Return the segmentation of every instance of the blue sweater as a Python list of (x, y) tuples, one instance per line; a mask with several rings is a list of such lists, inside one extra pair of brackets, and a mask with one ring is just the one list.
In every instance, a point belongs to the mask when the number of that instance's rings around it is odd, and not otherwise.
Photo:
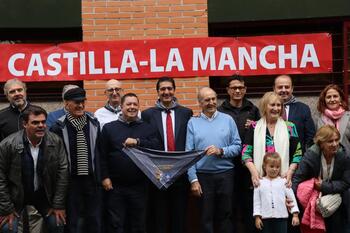
[(186, 151), (197, 150), (205, 150), (208, 146), (212, 145), (223, 149), (224, 153), (222, 157), (214, 156), (205, 156), (187, 171), (190, 183), (197, 178), (196, 172), (205, 173), (218, 173), (233, 169), (234, 166), (232, 158), (240, 155), (241, 149), (241, 142), (236, 125), (231, 116), (217, 111), (210, 120), (203, 113), (198, 117), (192, 117), (188, 122), (186, 142)]

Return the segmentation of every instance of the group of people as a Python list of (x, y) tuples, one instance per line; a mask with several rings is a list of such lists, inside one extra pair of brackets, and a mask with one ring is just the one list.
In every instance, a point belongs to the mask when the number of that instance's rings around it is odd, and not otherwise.
[[(113, 79), (106, 82), (105, 94), (108, 99), (106, 105), (93, 114), (85, 111), (86, 91), (75, 85), (65, 85), (62, 94), (64, 107), (48, 114), (44, 109), (26, 101), (26, 84), (17, 79), (9, 79), (3, 87), (10, 106), (0, 111), (0, 232), (17, 232), (20, 227), (23, 232), (40, 232), (41, 224), (47, 232), (64, 232), (71, 233), (86, 232), (97, 233), (101, 232), (116, 233), (122, 232), (185, 233), (189, 192), (198, 198), (200, 218), (199, 232), (204, 233), (218, 232), (222, 233), (262, 231), (272, 233), (299, 232), (300, 228), (305, 232), (311, 232), (315, 228), (304, 219), (309, 211), (312, 198), (305, 195), (306, 183), (312, 180), (311, 190), (322, 195), (338, 193), (342, 195), (342, 204), (332, 216), (321, 220), (326, 232), (350, 232), (349, 194), (350, 182), (350, 127), (350, 115), (343, 91), (336, 85), (328, 85), (320, 95), (317, 108), (321, 114), (315, 126), (309, 107), (294, 97), (292, 79), (287, 75), (280, 75), (274, 80), (273, 91), (265, 93), (257, 107), (245, 97), (247, 87), (242, 76), (228, 77), (226, 88), (229, 98), (218, 107), (216, 91), (208, 87), (201, 88), (198, 93), (198, 101), (201, 112), (194, 117), (192, 110), (180, 105), (175, 96), (176, 86), (174, 79), (167, 77), (160, 78), (155, 85), (158, 96), (155, 106), (141, 112), (138, 97), (135, 93), (124, 93), (121, 82)], [(201, 150), (206, 154), (173, 184), (166, 190), (158, 190), (124, 152), (123, 147), (144, 147), (167, 152)]]

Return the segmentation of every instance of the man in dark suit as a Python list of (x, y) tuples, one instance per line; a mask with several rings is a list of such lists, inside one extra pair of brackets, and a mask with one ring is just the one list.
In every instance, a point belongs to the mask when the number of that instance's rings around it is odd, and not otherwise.
[(284, 113), (283, 115), (284, 119), (294, 123), (296, 125), (299, 138), (302, 145), (303, 153), (309, 147), (313, 144), (313, 138), (315, 134), (315, 125), (312, 118), (310, 109), (307, 105), (303, 103), (298, 101), (293, 95), (293, 86), (291, 77), (287, 75), (281, 75), (275, 78), (273, 89), (275, 93), (277, 93), (282, 99), (284, 103)]
[[(302, 147), (303, 154), (313, 143), (313, 138), (315, 134), (315, 126), (312, 118), (310, 109), (307, 105), (303, 103), (298, 101), (293, 94), (293, 86), (291, 77), (288, 75), (280, 75), (275, 78), (273, 88), (275, 93), (277, 93), (282, 99), (284, 103), (284, 109), (282, 117), (286, 120), (293, 122), (296, 126), (298, 134)], [(288, 233), (299, 233), (300, 229), (297, 227), (292, 227), (290, 224), (288, 227)]]
[[(186, 139), (187, 123), (193, 114), (192, 110), (178, 104), (175, 96), (175, 82), (172, 78), (164, 77), (159, 79), (156, 85), (156, 89), (158, 94), (158, 99), (155, 106), (143, 111), (141, 115), (143, 120), (149, 123), (159, 131), (160, 138), (159, 139), (165, 151), (184, 151)], [(170, 219), (171, 233), (181, 233), (185, 232), (185, 226), (187, 199), (189, 186), (186, 175), (180, 178), (167, 190), (157, 190), (154, 186), (150, 194), (150, 202), (154, 211), (151, 227), (154, 227), (150, 232), (159, 233), (166, 233), (168, 228), (167, 220)]]

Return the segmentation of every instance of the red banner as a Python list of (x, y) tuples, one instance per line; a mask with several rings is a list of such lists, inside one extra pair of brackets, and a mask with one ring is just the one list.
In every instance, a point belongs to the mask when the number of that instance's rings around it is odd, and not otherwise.
[(326, 73), (332, 71), (332, 45), (331, 36), (325, 32), (316, 34), (302, 34), (290, 35), (224, 38), (213, 37), (205, 38), (194, 38), (116, 41), (66, 43), (57, 45), (45, 44), (0, 44), (0, 81), (4, 81), (10, 78), (16, 77), (25, 81), (97, 80), (114, 78), (119, 79), (156, 78), (164, 76), (175, 77), (208, 76), (229, 76), (237, 73), (244, 76), (253, 75), (295, 74), (306, 73)]

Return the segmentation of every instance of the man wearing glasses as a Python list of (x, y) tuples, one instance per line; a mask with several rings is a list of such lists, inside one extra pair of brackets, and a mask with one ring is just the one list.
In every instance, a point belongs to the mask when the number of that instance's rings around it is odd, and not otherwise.
[[(218, 110), (231, 116), (234, 120), (237, 126), (242, 143), (245, 137), (246, 127), (245, 127), (247, 120), (256, 121), (260, 118), (259, 110), (254, 104), (245, 97), (247, 88), (245, 85), (244, 79), (240, 76), (234, 76), (228, 79), (226, 89), (230, 99), (225, 100)], [(234, 159), (235, 171), (234, 184), (241, 184), (234, 187), (234, 191), (233, 204), (236, 206), (233, 209), (233, 214), (235, 226), (235, 232), (249, 233), (254, 232), (254, 225), (251, 217), (252, 215), (252, 204), (253, 194), (250, 188), (250, 176), (248, 171), (242, 164), (240, 155)]]
[(98, 120), (100, 123), (101, 130), (106, 123), (117, 120), (121, 112), (120, 104), (121, 98), (123, 95), (122, 83), (117, 80), (113, 79), (112, 79), (107, 82), (106, 81), (105, 95), (107, 96), (108, 100), (108, 101), (105, 106), (99, 109), (95, 112), (95, 116)]

